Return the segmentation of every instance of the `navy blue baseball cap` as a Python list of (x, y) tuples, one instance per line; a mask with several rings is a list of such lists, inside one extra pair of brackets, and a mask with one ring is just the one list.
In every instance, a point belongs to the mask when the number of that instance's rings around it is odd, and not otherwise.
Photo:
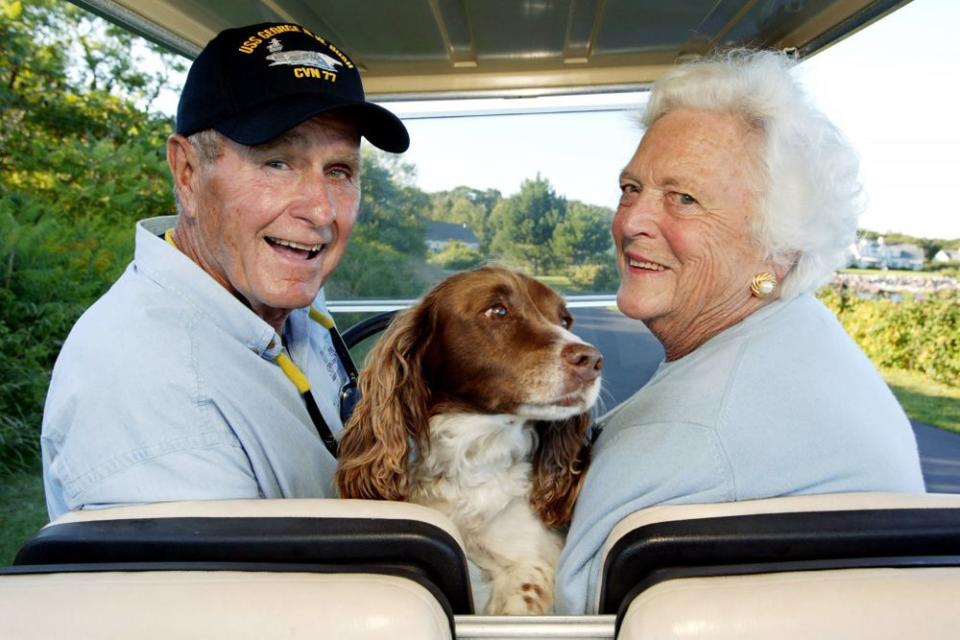
[(366, 101), (359, 72), (354, 63), (334, 44), (300, 25), (289, 23), (262, 23), (245, 27), (225, 30), (210, 41), (192, 64), (180, 97), (176, 122), (176, 132), (186, 136), (207, 129), (214, 129), (238, 143), (252, 145), (265, 143), (317, 115), (332, 112), (341, 113), (355, 122), (361, 135), (378, 148), (399, 154), (409, 147), (409, 134), (400, 119), (384, 108)]

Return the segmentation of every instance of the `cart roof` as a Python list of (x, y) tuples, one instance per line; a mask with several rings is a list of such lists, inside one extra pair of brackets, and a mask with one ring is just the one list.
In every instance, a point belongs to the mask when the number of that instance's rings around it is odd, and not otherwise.
[(649, 84), (667, 67), (684, 58), (731, 46), (793, 48), (802, 59), (819, 51), (905, 4), (910, 0), (685, 0), (681, 2), (654, 0), (363, 0), (357, 3), (340, 0), (72, 0), (79, 5), (192, 59), (220, 29), (267, 21), (290, 21), (299, 23), (341, 45), (360, 66), (367, 92), (378, 99), (478, 95), (535, 95), (591, 91), (635, 90)]

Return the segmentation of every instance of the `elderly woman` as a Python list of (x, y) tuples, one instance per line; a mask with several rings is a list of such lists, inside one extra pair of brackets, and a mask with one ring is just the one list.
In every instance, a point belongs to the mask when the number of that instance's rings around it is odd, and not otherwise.
[(617, 306), (629, 317), (643, 321), (664, 346), (666, 358), (647, 385), (605, 417), (557, 573), (559, 613), (589, 613), (595, 606), (601, 545), (614, 524), (629, 513), (653, 504), (720, 502), (799, 494), (861, 491), (924, 492), (916, 444), (908, 419), (874, 368), (827, 309), (812, 294), (844, 260), (845, 249), (855, 238), (860, 193), (856, 156), (837, 130), (811, 105), (791, 75), (789, 60), (773, 52), (741, 52), (676, 68), (655, 84), (643, 121), (647, 132), (619, 178), (621, 195), (612, 229), (621, 277)]

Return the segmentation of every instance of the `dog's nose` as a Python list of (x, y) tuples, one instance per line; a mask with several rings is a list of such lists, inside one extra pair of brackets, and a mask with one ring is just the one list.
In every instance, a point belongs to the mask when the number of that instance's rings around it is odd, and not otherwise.
[(580, 380), (587, 382), (594, 380), (599, 376), (603, 365), (603, 358), (599, 350), (590, 345), (582, 343), (567, 344), (562, 350), (561, 356)]

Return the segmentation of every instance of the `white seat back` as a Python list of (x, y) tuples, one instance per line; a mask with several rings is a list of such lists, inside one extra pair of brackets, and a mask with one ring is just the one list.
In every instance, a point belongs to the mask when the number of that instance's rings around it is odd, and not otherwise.
[(211, 638), (451, 638), (455, 614), (471, 612), (469, 581), (460, 533), (445, 516), (429, 508), (405, 503), (353, 500), (245, 500), (146, 504), (68, 513), (43, 529), (21, 549), (14, 566), (0, 571), (0, 638), (66, 637)]
[(453, 637), (447, 613), (429, 590), (408, 579), (385, 575), (174, 571), (170, 572), (121, 572), (0, 575), (0, 637), (20, 640), (62, 638), (77, 640), (113, 638), (204, 640), (221, 638), (239, 640), (338, 638), (358, 640), (396, 640), (400, 638), (447, 639)]
[(955, 637), (960, 620), (955, 598), (960, 594), (960, 494), (931, 494), (855, 493), (790, 497), (704, 505), (661, 505), (629, 515), (613, 529), (604, 547), (604, 576), (599, 601), (600, 613), (617, 613), (617, 637), (626, 640), (652, 638), (788, 638), (835, 637), (840, 638)]
[(622, 618), (617, 636), (619, 640), (694, 638), (705, 640), (739, 640), (762, 639), (795, 640), (815, 638), (879, 640), (912, 638), (937, 639), (956, 638), (960, 632), (957, 598), (960, 593), (960, 567), (946, 568), (880, 569), (852, 569), (670, 580), (653, 586), (632, 600)]

